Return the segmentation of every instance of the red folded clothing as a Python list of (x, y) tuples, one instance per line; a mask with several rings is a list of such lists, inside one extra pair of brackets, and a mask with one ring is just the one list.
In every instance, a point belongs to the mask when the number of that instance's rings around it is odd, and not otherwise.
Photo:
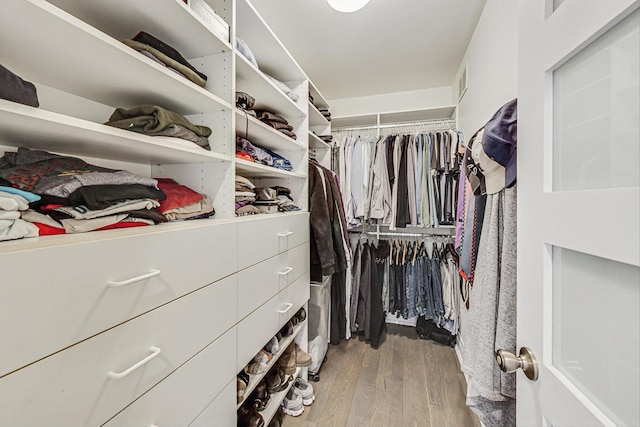
[(96, 229), (97, 230), (105, 230), (121, 228), (123, 228), (145, 226), (150, 225), (148, 224), (143, 222), (131, 221), (122, 221), (112, 224)]
[(166, 200), (160, 201), (160, 205), (157, 209), (162, 213), (198, 202), (204, 199), (204, 195), (200, 194), (186, 186), (179, 184), (172, 179), (166, 178), (157, 178), (159, 189), (163, 191), (166, 195)]
[(39, 230), (39, 235), (42, 236), (49, 235), (66, 234), (65, 229), (63, 228), (59, 228), (55, 227), (45, 224), (35, 222), (31, 223), (36, 226)]

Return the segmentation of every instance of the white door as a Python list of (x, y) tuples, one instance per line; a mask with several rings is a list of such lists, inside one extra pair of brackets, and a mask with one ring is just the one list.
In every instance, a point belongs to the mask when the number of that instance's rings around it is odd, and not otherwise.
[(518, 347), (528, 346), (538, 359), (539, 379), (534, 382), (527, 379), (520, 369), (517, 374), (517, 425), (556, 426), (639, 425), (640, 413), (640, 172), (640, 92), (639, 88), (640, 20), (639, 2), (630, 0), (521, 0), (519, 4), (518, 175)]

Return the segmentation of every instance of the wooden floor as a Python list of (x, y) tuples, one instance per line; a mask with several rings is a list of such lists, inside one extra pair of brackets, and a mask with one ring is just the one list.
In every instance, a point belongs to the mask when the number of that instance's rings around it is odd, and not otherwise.
[(354, 338), (337, 346), (329, 346), (327, 360), (320, 369), (320, 382), (312, 382), (317, 400), (298, 417), (285, 416), (283, 427), (362, 427), (367, 426), (394, 427), (398, 426), (435, 427), (446, 426), (459, 427), (477, 427), (481, 425), (477, 418), (465, 404), (466, 385), (454, 349), (432, 342), (418, 339), (414, 328), (389, 324), (385, 340), (378, 350), (374, 350), (358, 338)]

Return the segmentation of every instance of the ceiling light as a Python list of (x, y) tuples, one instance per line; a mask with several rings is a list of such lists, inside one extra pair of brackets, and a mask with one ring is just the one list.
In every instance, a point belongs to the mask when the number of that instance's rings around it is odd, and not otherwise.
[(334, 9), (340, 12), (354, 12), (359, 10), (363, 8), (370, 0), (327, 0), (328, 4)]

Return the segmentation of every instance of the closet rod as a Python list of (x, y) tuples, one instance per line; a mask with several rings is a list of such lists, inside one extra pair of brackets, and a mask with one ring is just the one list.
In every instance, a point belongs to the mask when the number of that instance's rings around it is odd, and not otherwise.
[(365, 234), (370, 235), (376, 236), (395, 237), (419, 237), (428, 238), (432, 237), (439, 238), (446, 238), (451, 239), (455, 236), (448, 234), (435, 234), (413, 233), (408, 233), (388, 232), (384, 232), (366, 231)]
[(435, 120), (429, 120), (405, 122), (392, 123), (377, 125), (348, 126), (344, 127), (337, 127), (332, 129), (332, 133), (335, 132), (358, 130), (377, 129), (382, 129), (398, 127), (408, 127), (431, 126), (441, 126), (445, 130), (451, 129), (451, 126), (455, 127), (456, 122), (455, 119), (439, 119)]

